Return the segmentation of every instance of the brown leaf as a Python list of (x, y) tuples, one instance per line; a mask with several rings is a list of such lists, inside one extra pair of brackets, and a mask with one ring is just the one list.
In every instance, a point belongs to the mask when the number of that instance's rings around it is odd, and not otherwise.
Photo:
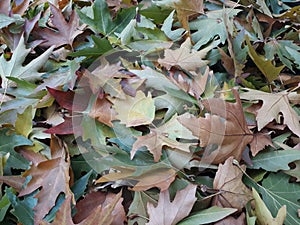
[(89, 116), (93, 118), (98, 120), (100, 122), (106, 124), (106, 125), (111, 127), (113, 126), (112, 121), (116, 119), (116, 114), (114, 110), (112, 108), (112, 103), (110, 102), (105, 98), (102, 99), (98, 98), (97, 99), (93, 105), (89, 113)]
[[(121, 207), (121, 202), (122, 200), (121, 195), (121, 191), (118, 195), (111, 194), (103, 204), (96, 203), (96, 205), (93, 205), (93, 208), (89, 215), (83, 220), (79, 223), (76, 225), (118, 225), (113, 223), (114, 219), (113, 217), (115, 213), (119, 213), (119, 207)], [(56, 216), (53, 222), (51, 223), (44, 221), (43, 221), (39, 224), (43, 225), (75, 225), (72, 219), (71, 214), (71, 205), (72, 197), (73, 196), (69, 195), (67, 197), (56, 214)], [(124, 223), (120, 223), (118, 224), (122, 224)]]
[(35, 219), (36, 223), (40, 222), (49, 211), (56, 203), (56, 199), (60, 193), (64, 193), (69, 196), (71, 193), (69, 186), (69, 178), (70, 180), (69, 171), (70, 163), (68, 154), (66, 156), (66, 145), (54, 145), (60, 149), (53, 149), (53, 144), (51, 151), (55, 158), (41, 162), (37, 165), (32, 165), (31, 168), (23, 173), (23, 177), (32, 176), (32, 178), (25, 188), (19, 194), (19, 196), (23, 196), (29, 194), (37, 189), (43, 187), (35, 196), (38, 200), (38, 204), (34, 207), (35, 215)]
[(193, 206), (197, 199), (195, 196), (197, 186), (190, 184), (188, 186), (181, 190), (177, 192), (173, 201), (171, 203), (168, 189), (160, 192), (158, 203), (156, 207), (151, 203), (147, 203), (147, 209), (149, 216), (149, 222), (145, 225), (175, 225), (184, 218), (188, 216)]
[(227, 217), (216, 223), (213, 225), (246, 225), (245, 217), (245, 213), (242, 213), (236, 220), (235, 218), (231, 216)]
[[(242, 181), (243, 172), (236, 166), (233, 165), (233, 157), (229, 157), (224, 164), (220, 164), (213, 183), (213, 188), (220, 191), (220, 195), (216, 195), (213, 199), (213, 203), (212, 204), (217, 206), (227, 208), (225, 207), (235, 208), (241, 211), (245, 207), (246, 203), (252, 199), (252, 194), (250, 190), (246, 187)], [(245, 170), (245, 165), (241, 167)]]
[(34, 34), (38, 36), (44, 40), (44, 42), (40, 45), (44, 47), (54, 46), (59, 47), (59, 46), (67, 44), (71, 46), (75, 37), (82, 33), (82, 27), (79, 26), (79, 18), (76, 12), (74, 10), (72, 13), (68, 22), (67, 22), (62, 13), (60, 9), (56, 8), (53, 4), (49, 3), (50, 7), (53, 17), (51, 18), (51, 22), (53, 25), (58, 31), (54, 31), (53, 29), (36, 27), (36, 29), (34, 29)]
[(128, 184), (132, 184), (133, 188), (130, 188), (134, 191), (144, 191), (154, 187), (160, 188), (163, 191), (168, 189), (170, 185), (175, 179), (176, 175), (176, 171), (172, 169), (168, 168), (165, 168), (153, 169), (148, 172), (142, 174), (137, 176), (133, 174), (137, 172), (134, 169), (121, 167), (117, 167), (118, 172), (113, 172), (103, 176), (97, 180), (96, 181), (95, 183), (100, 183), (114, 181), (118, 181), (123, 180), (128, 181)]
[(75, 134), (79, 136), (82, 134), (82, 125), (81, 127), (82, 116), (77, 116), (72, 117), (66, 117), (64, 118), (64, 122), (48, 129), (43, 132), (50, 134), (54, 134), (65, 135), (77, 133)]
[(230, 103), (218, 98), (214, 98), (203, 101), (203, 106), (212, 114), (206, 114), (205, 118), (202, 117), (198, 118), (189, 114), (184, 114), (178, 118), (181, 123), (190, 130), (192, 131), (193, 135), (199, 138), (201, 147), (206, 147), (204, 155), (202, 160), (211, 163), (217, 164), (225, 161), (228, 157), (233, 156), (239, 161), (246, 146), (248, 144), (252, 141), (253, 137), (252, 132), (248, 128), (243, 111), (240, 99), (237, 91), (233, 90), (236, 101), (235, 103)]
[[(103, 209), (111, 204), (117, 196), (117, 195), (112, 193), (96, 192), (92, 192), (88, 194), (87, 194), (84, 199), (80, 200), (76, 205), (76, 208), (77, 212), (73, 219), (73, 220), (77, 225), (77, 223), (81, 223), (84, 221), (94, 213), (95, 209), (96, 208), (100, 206)], [(112, 219), (111, 225), (116, 225), (123, 224), (126, 218), (126, 216), (122, 203), (122, 198), (119, 198), (113, 209), (110, 213), (110, 216)], [(97, 215), (98, 217), (101, 215)]]
[(258, 130), (260, 130), (273, 120), (279, 121), (279, 113), (282, 113), (284, 119), (283, 124), (286, 124), (293, 133), (300, 137), (300, 128), (299, 117), (297, 113), (291, 106), (289, 102), (288, 93), (287, 91), (276, 93), (269, 93), (261, 91), (250, 89), (244, 89), (248, 91), (240, 95), (242, 99), (246, 99), (252, 101), (259, 100), (263, 101), (262, 107), (257, 111), (257, 115), (256, 117), (258, 126)]
[(180, 48), (174, 50), (170, 49), (166, 49), (164, 52), (164, 58), (162, 59), (158, 59), (158, 62), (169, 70), (172, 66), (178, 66), (185, 70), (192, 71), (196, 71), (198, 67), (199, 68), (207, 64), (209, 62), (206, 60), (202, 60), (206, 55), (211, 48), (210, 46), (207, 47), (199, 51), (192, 49), (192, 46), (190, 38), (187, 38), (185, 42), (180, 46)]
[(253, 139), (250, 144), (250, 149), (252, 153), (253, 157), (254, 156), (259, 152), (265, 148), (266, 146), (270, 146), (274, 147), (274, 146), (272, 142), (271, 137), (266, 133), (255, 133)]
[(218, 48), (219, 52), (221, 56), (221, 58), (222, 64), (225, 69), (230, 75), (234, 75), (235, 73), (235, 67), (233, 58), (232, 58), (226, 54), (224, 50), (220, 48)]
[(10, 186), (11, 187), (12, 187), (17, 190), (16, 191), (20, 192), (23, 186), (25, 181), (26, 181), (24, 177), (20, 176), (0, 176), (0, 182), (2, 182)]
[(188, 20), (189, 22), (189, 17), (196, 15), (198, 15), (204, 13), (204, 7), (203, 0), (191, 0), (187, 1), (185, 0), (182, 0), (174, 2), (175, 7), (178, 19), (182, 26), (185, 30), (189, 31), (189, 27)]

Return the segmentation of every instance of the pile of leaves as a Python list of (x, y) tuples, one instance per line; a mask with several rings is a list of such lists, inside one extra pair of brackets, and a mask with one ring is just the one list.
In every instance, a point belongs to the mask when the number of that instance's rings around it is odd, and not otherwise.
[(0, 224), (56, 224), (131, 225), (248, 224), (280, 224), (292, 225), (299, 224), (300, 194), (300, 39), (300, 3), (294, 0), (273, 1), (169, 0), (142, 1), (118, 0), (62, 0), (58, 1), (0, 0), (0, 74), (1, 78), (0, 139), (0, 179), (1, 183)]

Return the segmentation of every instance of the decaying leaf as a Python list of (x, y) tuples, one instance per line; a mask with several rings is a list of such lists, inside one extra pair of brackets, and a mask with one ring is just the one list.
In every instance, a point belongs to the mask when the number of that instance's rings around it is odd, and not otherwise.
[(175, 198), (171, 203), (170, 200), (169, 191), (167, 190), (160, 192), (159, 199), (156, 207), (151, 203), (147, 203), (147, 209), (149, 216), (149, 222), (145, 225), (162, 225), (160, 224), (169, 225), (176, 225), (179, 221), (188, 216), (196, 200), (195, 195), (196, 189), (195, 185), (190, 184), (185, 188), (177, 192)]
[(277, 123), (280, 123), (280, 118), (279, 113), (281, 113), (284, 119), (282, 123), (287, 125), (291, 131), (299, 137), (300, 137), (300, 127), (299, 116), (295, 110), (291, 106), (289, 102), (288, 94), (289, 93), (285, 91), (277, 93), (268, 93), (256, 90), (250, 89), (244, 89), (248, 91), (243, 93), (239, 96), (243, 99), (246, 99), (251, 101), (258, 100), (263, 100), (263, 105), (257, 112), (256, 120), (257, 119), (258, 130), (260, 130), (264, 127), (270, 122), (275, 119)]
[(158, 60), (159, 63), (164, 66), (169, 70), (172, 66), (178, 66), (185, 70), (192, 71), (196, 71), (198, 67), (199, 68), (209, 63), (207, 62), (209, 61), (203, 59), (206, 55), (211, 49), (211, 47), (209, 46), (199, 51), (192, 49), (192, 46), (190, 38), (187, 38), (185, 42), (182, 44), (180, 48), (174, 50), (170, 49), (166, 49), (164, 53), (164, 58)]
[[(242, 181), (243, 172), (236, 166), (233, 165), (233, 157), (229, 157), (224, 164), (220, 164), (218, 170), (214, 179), (213, 188), (219, 190), (221, 193), (213, 198), (213, 204), (222, 207), (229, 207), (238, 209), (240, 211), (245, 207), (246, 203), (252, 199), (252, 195), (251, 192), (245, 185)], [(241, 167), (245, 170), (245, 165)]]
[(253, 134), (249, 129), (246, 122), (237, 90), (233, 90), (236, 101), (236, 103), (229, 103), (219, 98), (215, 98), (204, 100), (203, 103), (205, 107), (211, 114), (206, 114), (205, 118), (201, 117), (198, 118), (189, 114), (184, 114), (178, 118), (181, 123), (190, 130), (192, 131), (193, 135), (199, 138), (201, 147), (206, 147), (205, 154), (202, 160), (217, 164), (225, 161), (228, 157), (233, 156), (238, 160), (240, 160), (243, 152), (247, 144), (251, 142), (253, 138)]

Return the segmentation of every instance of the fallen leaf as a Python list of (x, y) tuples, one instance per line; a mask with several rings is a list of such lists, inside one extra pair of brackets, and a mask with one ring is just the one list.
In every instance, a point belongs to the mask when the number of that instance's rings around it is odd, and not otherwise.
[(30, 61), (27, 65), (23, 66), (25, 59), (31, 50), (32, 49), (26, 49), (23, 36), (22, 35), (16, 48), (13, 52), (11, 59), (7, 61), (4, 56), (6, 54), (2, 54), (0, 58), (0, 73), (2, 80), (2, 88), (6, 88), (14, 85), (14, 82), (7, 79), (7, 77), (14, 77), (19, 79), (23, 79), (27, 81), (35, 81), (41, 77), (43, 73), (39, 73), (38, 70), (44, 65), (51, 53), (54, 48), (55, 47), (51, 47), (40, 56)]
[(178, 66), (185, 70), (192, 71), (196, 71), (198, 67), (199, 68), (209, 63), (207, 62), (209, 61), (203, 59), (206, 55), (211, 49), (211, 47), (209, 46), (199, 51), (193, 50), (190, 38), (187, 38), (185, 42), (180, 46), (180, 48), (174, 50), (170, 49), (166, 49), (164, 52), (164, 58), (162, 58), (158, 59), (158, 62), (169, 70), (172, 66)]
[(242, 213), (238, 218), (235, 218), (232, 216), (227, 217), (214, 224), (215, 225), (246, 225), (245, 214), (246, 213)]
[(237, 102), (233, 103), (229, 103), (219, 98), (215, 98), (204, 100), (203, 103), (204, 107), (212, 114), (206, 114), (204, 119), (203, 117), (198, 118), (190, 114), (184, 114), (177, 119), (186, 127), (191, 130), (194, 136), (199, 138), (201, 147), (206, 147), (202, 160), (210, 163), (217, 164), (225, 161), (228, 157), (232, 156), (239, 161), (246, 146), (248, 144), (252, 141), (253, 137), (252, 132), (248, 128), (239, 96), (237, 91), (233, 89), (233, 93)]
[(113, 127), (112, 120), (116, 120), (116, 114), (114, 110), (112, 108), (112, 103), (105, 98), (102, 99), (98, 98), (97, 99), (89, 112), (89, 116), (96, 119), (100, 122), (105, 124), (108, 126)]
[(124, 123), (127, 127), (151, 124), (154, 119), (155, 113), (155, 108), (154, 101), (151, 96), (150, 92), (149, 91), (147, 98), (145, 95), (142, 91), (137, 91), (136, 95), (137, 96), (133, 97), (127, 95), (126, 94), (125, 99), (118, 99), (112, 100), (114, 104), (113, 107), (117, 113), (116, 118), (120, 120), (123, 125)]
[[(73, 220), (76, 224), (80, 224), (83, 222), (87, 223), (87, 219), (94, 216), (92, 216), (95, 212), (95, 208), (101, 208), (105, 210), (106, 207), (113, 203), (115, 198), (119, 199), (113, 208), (109, 215), (103, 215), (103, 216), (112, 221), (109, 223), (110, 222), (106, 222), (111, 225), (116, 225), (123, 224), (126, 218), (125, 212), (122, 203), (123, 198), (121, 198), (121, 194), (118, 194), (119, 196), (116, 194), (112, 193), (106, 193), (98, 191), (99, 192), (93, 192), (89, 193), (81, 200), (76, 204), (76, 210), (77, 212), (74, 217)], [(101, 211), (100, 214), (95, 215), (93, 215), (98, 217), (98, 219), (101, 218)], [(93, 224), (98, 222), (95, 221)]]
[(175, 1), (174, 4), (176, 11), (178, 19), (182, 26), (186, 31), (189, 31), (189, 27), (188, 20), (189, 22), (189, 17), (201, 14), (205, 13), (204, 12), (204, 5), (203, 0), (192, 0), (188, 1), (182, 0), (178, 0), (180, 1)]
[(32, 165), (31, 168), (23, 173), (23, 177), (31, 176), (32, 177), (25, 189), (24, 189), (19, 193), (19, 197), (24, 196), (31, 193), (37, 189), (43, 187), (35, 196), (38, 200), (38, 204), (34, 207), (35, 215), (35, 222), (38, 224), (55, 204), (57, 198), (60, 193), (64, 193), (70, 196), (71, 192), (69, 185), (69, 170), (70, 164), (69, 157), (66, 152), (67, 150), (65, 145), (57, 138), (52, 138), (51, 141), (54, 142), (60, 142), (52, 145), (60, 149), (55, 149), (52, 147), (51, 151), (56, 158), (54, 158), (41, 162), (37, 165)]
[(149, 222), (145, 225), (175, 225), (184, 218), (189, 215), (190, 211), (191, 211), (193, 206), (197, 199), (195, 196), (197, 186), (190, 184), (182, 190), (176, 192), (175, 199), (171, 202), (169, 192), (168, 190), (162, 191), (160, 193), (158, 202), (156, 207), (151, 203), (147, 203), (147, 209), (149, 216)]
[(125, 180), (132, 186), (131, 190), (136, 191), (144, 191), (154, 187), (161, 189), (161, 191), (167, 190), (172, 182), (174, 181), (176, 176), (176, 172), (174, 169), (166, 168), (153, 168), (150, 170), (141, 174), (134, 169), (130, 168), (118, 167), (114, 167), (118, 172), (112, 172), (103, 176), (94, 182), (97, 183), (101, 183), (105, 182)]
[(264, 57), (266, 56), (259, 55), (252, 46), (251, 44), (248, 36), (247, 35), (245, 39), (248, 47), (248, 53), (251, 58), (256, 65), (263, 74), (267, 79), (270, 82), (278, 78), (280, 71), (286, 66), (284, 65), (278, 67), (274, 66), (271, 60), (268, 60)]
[(256, 118), (258, 126), (258, 130), (260, 130), (264, 127), (270, 122), (275, 119), (278, 124), (280, 120), (279, 113), (282, 113), (284, 119), (282, 124), (286, 124), (293, 133), (300, 137), (300, 128), (299, 117), (297, 113), (291, 106), (289, 102), (288, 93), (287, 91), (283, 91), (278, 93), (269, 93), (251, 89), (246, 89), (248, 91), (243, 93), (239, 96), (243, 99), (246, 99), (251, 101), (258, 100), (262, 100), (263, 102), (262, 106), (257, 112)]
[(255, 202), (255, 214), (259, 223), (259, 224), (264, 225), (271, 225), (269, 224), (276, 225), (283, 225), (286, 217), (286, 207), (285, 205), (281, 207), (278, 211), (277, 216), (274, 218), (262, 199), (260, 197), (256, 190), (253, 188), (252, 187), (252, 191)]
[(66, 20), (60, 9), (56, 8), (53, 4), (50, 3), (50, 7), (52, 15), (53, 15), (51, 18), (51, 22), (56, 30), (58, 31), (48, 28), (44, 28), (36, 27), (33, 31), (33, 33), (44, 40), (40, 45), (41, 46), (45, 47), (54, 46), (58, 47), (62, 45), (68, 44), (68, 45), (72, 46), (73, 42), (73, 41), (76, 37), (77, 36), (83, 32), (82, 30), (85, 25), (79, 26), (79, 18), (76, 12), (74, 10), (72, 13), (68, 22)]
[[(97, 203), (98, 204), (95, 208), (95, 204), (92, 211), (93, 212), (90, 212), (89, 216), (79, 223), (76, 223), (76, 225), (86, 225), (90, 224), (95, 225), (117, 225), (113, 223), (113, 216), (115, 212), (119, 210), (113, 211), (117, 208), (115, 207), (120, 207), (122, 199), (121, 198), (121, 191), (120, 193), (111, 197), (104, 205)], [(75, 225), (75, 224), (72, 219), (71, 207), (72, 197), (73, 196), (69, 195), (67, 197), (56, 214), (56, 216), (53, 222), (51, 223), (44, 221), (43, 221), (39, 224), (43, 225)]]
[(288, 170), (284, 170), (285, 173), (296, 178), (296, 182), (300, 182), (300, 160), (294, 162), (295, 166), (293, 169)]
[(253, 135), (253, 139), (250, 144), (250, 148), (252, 155), (253, 156), (254, 156), (259, 152), (265, 148), (266, 146), (270, 146), (274, 147), (273, 143), (272, 142), (271, 137), (266, 133), (262, 133), (258, 132), (260, 133), (256, 133)]
[[(212, 204), (217, 206), (226, 208), (227, 207), (235, 208), (240, 211), (244, 208), (248, 201), (252, 200), (252, 196), (251, 192), (245, 185), (242, 181), (243, 172), (236, 166), (233, 165), (233, 157), (229, 157), (224, 164), (220, 164), (213, 183), (213, 188), (220, 191), (220, 194), (215, 196), (213, 200)], [(243, 166), (241, 167), (244, 169), (247, 167)]]

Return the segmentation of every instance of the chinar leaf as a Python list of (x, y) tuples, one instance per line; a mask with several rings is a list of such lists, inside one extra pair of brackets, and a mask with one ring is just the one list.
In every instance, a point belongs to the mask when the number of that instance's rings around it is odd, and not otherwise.
[(286, 214), (286, 218), (284, 222), (285, 225), (292, 225), (299, 224), (300, 220), (298, 216), (298, 210), (300, 207), (299, 198), (300, 200), (300, 184), (294, 183), (290, 183), (289, 180), (290, 176), (283, 173), (278, 173), (276, 174), (272, 173), (262, 181), (262, 185), (257, 184), (252, 181), (248, 183), (247, 179), (247, 184), (255, 188), (262, 196), (262, 198), (267, 207), (270, 211), (273, 217), (277, 216), (278, 211), (281, 207), (285, 205), (287, 210)]
[(5, 58), (3, 53), (0, 59), (0, 75), (2, 79), (2, 87), (5, 88), (12, 86), (13, 82), (6, 77), (15, 77), (21, 79), (27, 80), (28, 81), (32, 81), (36, 80), (41, 77), (42, 73), (37, 72), (45, 63), (52, 52), (54, 48), (54, 46), (51, 47), (41, 55), (33, 60), (25, 66), (22, 65), (26, 57), (32, 49), (27, 49), (24, 42), (24, 37), (22, 36), (10, 60), (8, 62)]
[(259, 55), (252, 46), (251, 44), (248, 36), (247, 35), (245, 39), (248, 47), (248, 53), (251, 58), (256, 65), (263, 74), (267, 79), (270, 83), (271, 82), (276, 79), (281, 71), (285, 66), (285, 65), (280, 66), (278, 67), (274, 66), (271, 60), (267, 60), (264, 55)]

